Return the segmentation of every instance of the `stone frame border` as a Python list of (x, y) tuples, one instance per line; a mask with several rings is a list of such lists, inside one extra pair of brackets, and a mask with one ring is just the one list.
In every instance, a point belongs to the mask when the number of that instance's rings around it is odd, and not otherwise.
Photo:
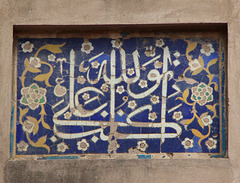
[[(104, 182), (129, 182), (133, 183), (146, 182), (156, 183), (163, 182), (228, 182), (232, 182), (236, 183), (240, 182), (240, 160), (239, 156), (240, 148), (239, 137), (240, 139), (239, 110), (240, 106), (239, 89), (239, 75), (240, 62), (238, 62), (240, 55), (240, 36), (239, 32), (240, 28), (240, 2), (231, 0), (222, 0), (216, 1), (198, 0), (194, 1), (184, 0), (180, 1), (172, 0), (155, 1), (151, 0), (145, 1), (124, 1), (108, 0), (78, 1), (74, 0), (70, 1), (49, 1), (45, 0), (39, 1), (33, 0), (21, 1), (11, 0), (13, 1), (2, 0), (0, 8), (0, 54), (1, 58), (0, 69), (0, 78), (2, 85), (0, 92), (1, 105), (0, 152), (0, 182), (70, 182), (89, 182), (93, 183)], [(157, 24), (166, 24), (170, 25), (178, 23), (185, 25), (193, 23), (208, 23), (225, 24), (227, 30), (228, 44), (228, 52), (227, 56), (228, 60), (227, 74), (228, 92), (228, 99), (227, 103), (228, 107), (228, 158), (208, 159), (191, 159), (152, 160), (67, 160), (47, 161), (43, 160), (39, 161), (27, 160), (10, 160), (9, 146), (10, 138), (9, 132), (10, 132), (12, 78), (12, 55), (13, 33), (14, 25), (62, 25), (67, 24), (72, 25), (137, 24), (146, 24), (144, 23)], [(66, 8), (66, 4), (71, 8)]]
[[(227, 69), (227, 57), (226, 59), (227, 52), (226, 48), (227, 40), (226, 34), (227, 30), (224, 24), (190, 24), (184, 25), (180, 24), (166, 25), (158, 24), (160, 25), (152, 25), (145, 24), (141, 25), (86, 25), (72, 26), (68, 25), (62, 26), (41, 26), (37, 25), (19, 26), (14, 26), (13, 35), (14, 35), (13, 54), (14, 55), (13, 60), (14, 69), (13, 76), (13, 101), (16, 94), (16, 81), (15, 79), (17, 70), (17, 52), (16, 47), (18, 38), (67, 38), (78, 37), (97, 38), (106, 37), (110, 38), (129, 37), (129, 32), (131, 37), (140, 36), (140, 37), (147, 36), (154, 36), (156, 32), (164, 37), (179, 38), (191, 37), (216, 38), (220, 39), (220, 48), (226, 49), (219, 59), (221, 89), (220, 87), (220, 105), (221, 106), (220, 113), (220, 128), (221, 134), (220, 139), (221, 143), (220, 148), (220, 153), (213, 154), (209, 153), (153, 153), (145, 155), (140, 155), (124, 153), (118, 154), (112, 157), (106, 154), (88, 154), (84, 155), (78, 154), (58, 155), (54, 154), (48, 155), (15, 155), (16, 148), (15, 139), (16, 127), (15, 123), (16, 119), (16, 113), (11, 120), (11, 134), (10, 149), (11, 159), (33, 159), (37, 160), (48, 159), (174, 159), (197, 159), (220, 158), (227, 158), (227, 141), (226, 143), (227, 135), (227, 107), (226, 103), (227, 95), (225, 89), (227, 85), (225, 73)], [(16, 102), (13, 102), (12, 114), (17, 109)], [(48, 29), (47, 33), (44, 32)]]

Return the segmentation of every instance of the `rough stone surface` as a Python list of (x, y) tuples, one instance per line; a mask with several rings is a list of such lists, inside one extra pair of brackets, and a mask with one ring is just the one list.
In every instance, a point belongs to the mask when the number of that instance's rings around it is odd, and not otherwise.
[(9, 161), (5, 167), (5, 182), (66, 182), (97, 183), (112, 182), (116, 183), (137, 182), (149, 182), (153, 183), (166, 182), (185, 182), (187, 183), (194, 182), (198, 183), (203, 182), (233, 182), (233, 177), (232, 172), (229, 168), (228, 160), (186, 160), (184, 162), (181, 160), (153, 160), (155, 161), (145, 160), (140, 161), (136, 160), (92, 160), (83, 160), (85, 161), (77, 160), (66, 161), (38, 161), (34, 163), (30, 161)]
[[(240, 103), (239, 93), (240, 93), (239, 79), (240, 65), (239, 59), (240, 55), (240, 36), (239, 32), (240, 28), (240, 2), (236, 0), (181, 0), (164, 0), (160, 1), (152, 0), (117, 0), (95, 0), (91, 1), (83, 0), (78, 1), (58, 0), (60, 1), (48, 0), (41, 0), (43, 1), (31, 0), (20, 1), (14, 0), (0, 0), (0, 81), (1, 85), (0, 90), (0, 99), (1, 103), (0, 108), (0, 182), (81, 182), (85, 183), (104, 182), (188, 182), (219, 182), (236, 183), (240, 182), (240, 157), (239, 159), (240, 145), (239, 138), (240, 125), (239, 121), (240, 115), (239, 111)], [(10, 138), (10, 125), (12, 93), (12, 78), (13, 58), (12, 54), (13, 34), (13, 25), (61, 25), (116, 24), (172, 24), (175, 23), (228, 23), (228, 96), (229, 100), (228, 117), (228, 152), (229, 158), (225, 159), (197, 160), (92, 160), (57, 160), (51, 161), (17, 160), (10, 160), (9, 146)]]

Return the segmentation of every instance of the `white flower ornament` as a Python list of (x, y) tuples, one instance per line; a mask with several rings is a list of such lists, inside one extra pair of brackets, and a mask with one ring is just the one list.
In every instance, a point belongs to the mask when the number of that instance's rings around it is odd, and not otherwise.
[(161, 47), (165, 44), (163, 40), (164, 39), (160, 39), (156, 40), (156, 45), (157, 47)]
[(61, 152), (65, 152), (68, 148), (69, 149), (67, 145), (63, 142), (62, 142), (58, 144), (57, 147), (57, 151)]
[(191, 72), (192, 71), (196, 71), (195, 70), (202, 67), (197, 59), (193, 59), (195, 60), (189, 62), (188, 64), (190, 67)]
[(95, 61), (91, 63), (92, 67), (93, 68), (97, 69), (100, 65), (98, 61)]
[(82, 139), (82, 140), (77, 142), (77, 144), (78, 148), (77, 146), (78, 150), (86, 151), (88, 149), (89, 145), (89, 143), (85, 140), (87, 139)]
[(91, 42), (85, 42), (82, 44), (81, 51), (87, 54), (88, 54), (95, 48), (93, 47)]
[(212, 139), (214, 138), (209, 138), (205, 143), (205, 144), (209, 150), (212, 149), (216, 149), (217, 145), (217, 140)]
[(20, 141), (17, 145), (18, 151), (21, 152), (23, 151), (26, 152), (29, 146), (25, 141)]
[(32, 52), (34, 47), (34, 45), (28, 41), (24, 42), (26, 43), (21, 44), (22, 51), (25, 53), (30, 52)]
[(206, 126), (211, 125), (213, 122), (213, 120), (212, 120), (210, 115), (208, 115), (201, 117), (200, 115), (200, 117), (205, 127)]
[(32, 133), (33, 131), (33, 127), (34, 129), (35, 124), (28, 120), (24, 121), (22, 128), (24, 129), (22, 130), (28, 133)]
[(117, 86), (116, 92), (120, 94), (122, 94), (125, 90), (123, 85), (119, 86)]
[(148, 87), (147, 82), (147, 80), (140, 80), (139, 84), (138, 84), (141, 88), (145, 88)]
[(87, 93), (84, 93), (82, 96), (82, 97), (84, 100), (88, 100), (90, 97), (91, 96)]
[(101, 89), (103, 92), (107, 92), (108, 91), (108, 87), (109, 87), (107, 83), (103, 83), (101, 87)]
[(153, 95), (150, 99), (150, 101), (154, 104), (156, 104), (160, 102), (159, 100), (159, 96)]
[(153, 121), (158, 118), (157, 117), (157, 116), (156, 112), (151, 112), (153, 113), (149, 113), (148, 118), (149, 120)]
[(29, 67), (33, 68), (37, 68), (41, 67), (41, 63), (39, 62), (41, 62), (40, 58), (36, 57), (30, 57), (29, 66)]
[(137, 149), (143, 152), (145, 152), (148, 147), (148, 145), (145, 140), (141, 140), (143, 141), (138, 141), (137, 144)]
[(133, 100), (128, 102), (128, 107), (132, 109), (134, 109), (137, 105), (135, 101), (136, 100)]
[(64, 112), (64, 118), (66, 119), (70, 119), (72, 115), (70, 112), (66, 112), (65, 114)]
[(183, 118), (182, 112), (180, 111), (176, 112), (175, 111), (172, 117), (174, 119), (177, 121), (178, 121)]
[(183, 142), (182, 140), (182, 145), (183, 145), (185, 149), (192, 148), (193, 146), (193, 140), (188, 138), (185, 138)]
[(127, 73), (128, 73), (129, 76), (131, 76), (135, 73), (134, 68), (129, 68)]
[(202, 49), (200, 51), (201, 53), (207, 55), (205, 56), (209, 56), (213, 53), (214, 53), (215, 50), (214, 49), (212, 44), (210, 43), (208, 44), (204, 44), (202, 45)]
[[(53, 54), (49, 54), (51, 55), (48, 55), (48, 61), (50, 61), (54, 62), (56, 58), (57, 57)], [(58, 58), (58, 60), (59, 60), (59, 59)]]
[(46, 94), (47, 90), (45, 88), (41, 88), (35, 83), (34, 82), (31, 86), (22, 88), (21, 91), (22, 96), (20, 100), (20, 102), (21, 104), (29, 106), (32, 110), (34, 110), (40, 106), (38, 105), (45, 104), (47, 100), (46, 98)]
[(117, 48), (118, 49), (122, 46), (122, 42), (118, 39), (114, 40), (112, 40), (111, 43), (113, 48)]

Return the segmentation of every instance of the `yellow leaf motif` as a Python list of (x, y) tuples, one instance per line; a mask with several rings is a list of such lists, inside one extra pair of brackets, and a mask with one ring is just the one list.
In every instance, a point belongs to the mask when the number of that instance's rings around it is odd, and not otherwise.
[(23, 109), (23, 111), (19, 106), (20, 111), (20, 115), (22, 115), (22, 116), (26, 114), (29, 110), (28, 108)]
[(184, 101), (187, 101), (187, 98), (189, 94), (189, 89), (186, 89), (183, 93), (183, 97)]
[(44, 128), (49, 129), (51, 129), (49, 125), (43, 120), (42, 119), (42, 124)]
[(199, 83), (197, 81), (191, 78), (186, 78), (185, 76), (184, 81), (185, 79), (186, 83), (190, 84)]
[(204, 66), (204, 62), (201, 56), (199, 55), (198, 59), (199, 63), (203, 68)]
[(40, 138), (39, 139), (34, 145), (36, 147), (42, 147), (47, 149), (49, 153), (50, 149), (50, 147), (44, 143), (46, 143), (47, 136), (47, 135)]
[(39, 123), (38, 122), (36, 118), (30, 116), (26, 116), (28, 120), (29, 121), (35, 124)]
[(45, 105), (41, 104), (41, 112), (38, 114), (45, 115), (46, 115), (45, 108), (44, 110), (44, 106)]
[(219, 59), (214, 59), (210, 61), (207, 66), (207, 69), (208, 71), (210, 66), (215, 64), (218, 60)]
[(201, 144), (202, 140), (203, 140), (208, 137), (209, 137), (211, 131), (210, 126), (209, 124), (209, 129), (208, 134), (204, 135), (201, 135), (203, 136), (199, 139), (198, 143), (201, 148)]
[(174, 100), (178, 100), (178, 99), (183, 101), (185, 100), (181, 97), (178, 97)]
[(203, 69), (204, 68), (200, 68), (196, 69), (195, 71), (193, 71), (192, 75), (196, 75), (200, 73)]
[(42, 147), (48, 150), (49, 153), (50, 151), (50, 147), (48, 145), (44, 144)]
[(212, 118), (216, 117), (216, 106), (217, 104), (212, 105), (214, 106), (210, 105), (206, 105), (206, 107), (214, 113), (214, 114), (211, 119), (214, 119)]
[(19, 107), (20, 113), (19, 120), (22, 125), (23, 125), (23, 121), (22, 120), (23, 116), (30, 110), (27, 108), (26, 108), (22, 110), (23, 109)]
[(41, 74), (35, 77), (34, 80), (39, 81), (45, 81), (45, 84), (50, 87), (52, 87), (52, 85), (50, 85), (49, 81), (50, 75), (51, 77), (52, 71), (51, 73), (43, 74)]
[(35, 144), (36, 147), (40, 147), (44, 145), (46, 141), (47, 137), (48, 136), (43, 136), (40, 138), (39, 139)]
[(53, 53), (62, 53), (62, 50), (59, 48), (62, 47), (67, 43), (64, 43), (60, 45), (49, 44), (45, 45), (43, 49), (45, 49), (51, 51)]
[(24, 62), (24, 65), (27, 69), (29, 66), (29, 61), (27, 57)]
[(50, 85), (49, 80), (49, 79), (51, 76), (53, 72), (53, 68), (52, 68), (51, 64), (50, 64), (46, 62), (41, 61), (41, 64), (45, 64), (49, 66), (50, 67), (50, 71), (48, 73), (42, 74), (39, 75), (34, 78), (34, 80), (39, 81), (45, 81), (45, 84), (50, 87), (52, 87), (52, 85)]
[(39, 125), (37, 124), (36, 123), (33, 129), (33, 135), (34, 135), (38, 132), (39, 128)]
[(32, 146), (37, 147), (42, 147), (47, 149), (49, 153), (50, 151), (50, 147), (49, 146), (45, 144), (47, 139), (47, 135), (41, 137), (41, 139), (40, 137), (36, 143), (35, 143), (31, 140), (28, 133), (26, 133), (26, 138), (27, 136), (28, 141)]
[(200, 133), (202, 132), (199, 132), (199, 131), (195, 129), (191, 129), (192, 133), (197, 137), (202, 138), (204, 136)]
[(192, 123), (195, 118), (195, 117), (194, 115), (191, 119), (187, 119), (186, 123), (184, 124), (188, 125)]
[(193, 61), (191, 58), (191, 56), (189, 56), (189, 53), (195, 49), (197, 45), (197, 44), (198, 43), (194, 42), (187, 41), (188, 45), (186, 52), (186, 55), (189, 61)]
[(28, 68), (28, 71), (33, 73), (37, 73), (41, 72), (41, 70), (36, 68)]
[(47, 129), (51, 129), (49, 125), (44, 121), (44, 115), (46, 115), (45, 108), (44, 110), (44, 105), (41, 105), (41, 109), (42, 108), (40, 113), (38, 114), (41, 114), (41, 118), (42, 126)]
[(199, 126), (200, 125), (203, 129), (204, 127), (204, 125), (202, 121), (198, 116), (199, 115), (195, 114), (197, 118)]
[(48, 77), (48, 74), (41, 74), (37, 76), (34, 78), (34, 80), (39, 81), (46, 81), (44, 80), (48, 79), (49, 75)]
[(45, 49), (53, 53), (62, 53), (62, 50), (60, 48), (64, 46), (66, 43), (64, 43), (59, 45), (49, 44), (45, 45), (39, 48), (35, 55), (33, 56), (36, 57), (37, 57), (37, 56), (40, 51)]
[(189, 93), (189, 89), (186, 89), (183, 93), (183, 97), (178, 97), (174, 100), (178, 100), (178, 99), (183, 101), (184, 102), (188, 105), (194, 105), (194, 103), (189, 103), (187, 100)]
[(218, 89), (218, 84), (216, 82), (212, 82), (213, 85), (214, 83), (214, 90), (217, 91)]
[(214, 76), (214, 74), (210, 74), (206, 76), (209, 78), (209, 85), (210, 85), (212, 80)]
[[(207, 108), (212, 111), (215, 111), (215, 108), (211, 105), (206, 105)], [(215, 105), (216, 105), (216, 104), (215, 103)]]

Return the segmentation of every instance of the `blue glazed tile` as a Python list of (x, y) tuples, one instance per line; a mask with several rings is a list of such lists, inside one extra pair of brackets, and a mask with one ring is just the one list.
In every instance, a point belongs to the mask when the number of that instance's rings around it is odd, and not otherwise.
[[(219, 115), (224, 113), (224, 87), (225, 81), (224, 68), (220, 67), (224, 55), (220, 39), (191, 38), (179, 39), (148, 37), (131, 37), (117, 40), (106, 38), (92, 39), (74, 38), (64, 39), (60, 38), (32, 39), (19, 39), (17, 46), (17, 59), (16, 88), (15, 88), (17, 103), (15, 107), (16, 118), (14, 122), (16, 133), (13, 139), (15, 144), (16, 155), (37, 155), (104, 154), (132, 153), (137, 154), (139, 159), (148, 159), (152, 156), (147, 153), (205, 153), (220, 154), (226, 150), (221, 148), (221, 139), (225, 139), (225, 131), (222, 135), (225, 117)], [(57, 159), (54, 155), (52, 159)]]

